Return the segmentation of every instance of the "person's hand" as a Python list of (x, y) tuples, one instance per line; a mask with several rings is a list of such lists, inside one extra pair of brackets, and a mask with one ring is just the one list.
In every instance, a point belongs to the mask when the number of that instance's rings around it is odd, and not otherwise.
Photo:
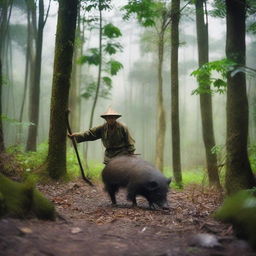
[(71, 133), (67, 133), (67, 135), (70, 139), (74, 138), (77, 134), (75, 133), (69, 134)]

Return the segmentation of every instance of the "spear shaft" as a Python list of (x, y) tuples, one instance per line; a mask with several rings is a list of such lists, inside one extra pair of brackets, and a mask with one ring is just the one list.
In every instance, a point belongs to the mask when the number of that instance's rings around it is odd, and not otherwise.
[[(74, 137), (71, 137), (72, 143), (75, 150), (75, 151), (77, 158), (80, 168), (82, 176), (82, 177), (86, 183), (87, 182), (90, 186), (93, 186), (93, 183), (85, 176), (83, 167), (82, 166), (82, 165), (79, 155), (75, 139)], [(72, 132), (69, 122), (68, 115), (70, 111), (68, 109), (66, 112), (66, 122), (69, 135), (70, 134), (72, 134)]]

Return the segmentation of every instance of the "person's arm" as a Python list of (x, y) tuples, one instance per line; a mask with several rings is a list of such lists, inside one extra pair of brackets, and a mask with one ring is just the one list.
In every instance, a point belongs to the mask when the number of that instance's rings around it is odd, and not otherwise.
[(101, 138), (102, 136), (102, 126), (98, 126), (90, 129), (84, 132), (78, 133), (68, 134), (68, 137), (74, 137), (78, 143), (85, 141), (93, 141)]

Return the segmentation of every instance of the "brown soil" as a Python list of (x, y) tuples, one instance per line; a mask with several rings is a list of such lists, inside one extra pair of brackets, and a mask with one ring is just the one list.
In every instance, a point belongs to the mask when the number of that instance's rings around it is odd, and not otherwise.
[[(108, 255), (108, 256), (121, 255), (133, 256), (137, 255), (158, 256), (190, 256), (194, 255), (205, 256), (210, 255), (214, 256), (229, 255), (235, 256), (256, 255), (250, 248), (247, 243), (235, 238), (231, 226), (215, 221), (210, 214), (221, 204), (221, 195), (215, 191), (198, 186), (191, 186), (181, 191), (172, 191), (167, 195), (171, 210), (149, 210), (147, 203), (142, 197), (138, 199), (139, 207), (134, 208), (126, 201), (124, 191), (120, 191), (117, 198), (118, 202), (118, 207), (111, 206), (110, 201), (101, 184), (97, 184), (93, 189), (81, 180), (77, 180), (66, 184), (38, 185), (38, 189), (54, 202), (59, 215), (55, 222), (34, 219), (24, 220), (5, 218), (0, 221), (0, 256), (29, 256), (33, 255), (38, 256), (44, 255), (59, 256)], [(195, 240), (196, 234), (205, 233), (213, 235), (218, 239), (218, 243), (212, 242), (205, 248), (200, 241)]]

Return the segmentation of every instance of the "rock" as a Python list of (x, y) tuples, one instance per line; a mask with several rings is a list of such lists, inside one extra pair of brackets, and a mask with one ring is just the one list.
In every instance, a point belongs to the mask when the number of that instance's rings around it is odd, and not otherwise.
[(195, 246), (209, 248), (217, 247), (221, 247), (221, 245), (218, 240), (218, 238), (214, 235), (206, 233), (199, 233), (192, 236), (191, 237), (189, 243), (190, 246)]

